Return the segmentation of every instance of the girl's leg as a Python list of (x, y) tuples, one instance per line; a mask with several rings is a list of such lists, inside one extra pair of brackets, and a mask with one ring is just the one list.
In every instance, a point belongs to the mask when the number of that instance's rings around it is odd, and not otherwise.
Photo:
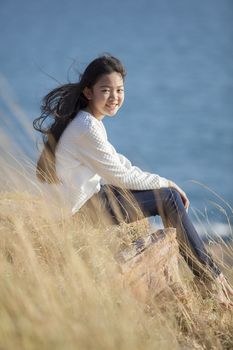
[(106, 208), (112, 219), (113, 223), (117, 224), (121, 222), (121, 221), (132, 222), (140, 219), (140, 211), (142, 215), (141, 217), (147, 217), (157, 215), (161, 216), (163, 222), (165, 227), (171, 226), (176, 228), (180, 251), (185, 260), (195, 275), (204, 279), (210, 274), (214, 277), (219, 276), (221, 272), (206, 249), (203, 242), (199, 236), (188, 216), (179, 193), (175, 189), (169, 188), (163, 188), (156, 190), (147, 190), (141, 191), (129, 190), (125, 191), (114, 187), (107, 186), (103, 186), (100, 196), (104, 199)]

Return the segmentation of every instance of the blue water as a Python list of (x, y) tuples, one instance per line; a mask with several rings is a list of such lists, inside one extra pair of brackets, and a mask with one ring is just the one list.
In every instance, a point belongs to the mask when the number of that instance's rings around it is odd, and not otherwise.
[[(18, 103), (31, 121), (39, 114), (40, 99), (57, 84), (51, 77), (63, 83), (67, 81), (67, 76), (74, 82), (77, 78), (77, 72), (82, 70), (93, 58), (104, 52), (109, 52), (121, 59), (125, 65), (127, 70), (125, 105), (114, 119), (104, 119), (110, 139), (117, 149), (142, 168), (172, 179), (185, 189), (190, 198), (193, 210), (198, 211), (201, 219), (210, 217), (219, 222), (226, 222), (226, 216), (231, 217), (232, 213), (226, 204), (202, 185), (208, 186), (232, 206), (233, 200), (232, 172), (233, 167), (233, 0), (161, 0), (89, 1), (77, 0), (63, 1), (27, 0), (23, 1), (1, 0), (0, 7), (0, 31), (1, 43), (0, 72), (11, 88)], [(22, 126), (19, 118), (12, 113), (5, 102), (0, 97), (1, 119), (1, 129), (6, 133), (13, 133), (20, 146), (35, 160), (37, 152), (36, 147)]]

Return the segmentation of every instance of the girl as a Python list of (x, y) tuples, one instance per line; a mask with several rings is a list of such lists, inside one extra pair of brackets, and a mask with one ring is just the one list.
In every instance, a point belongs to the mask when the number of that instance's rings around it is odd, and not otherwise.
[[(87, 67), (77, 83), (71, 83), (60, 86), (52, 91), (44, 97), (41, 109), (42, 113), (40, 117), (34, 120), (33, 127), (44, 134), (44, 148), (37, 164), (37, 176), (42, 182), (55, 183), (61, 183), (70, 204), (73, 215), (83, 208), (88, 210), (93, 220), (97, 219), (101, 215), (108, 218), (109, 223), (118, 224), (122, 221), (129, 222), (137, 220), (139, 216), (134, 204), (138, 206), (144, 217), (155, 215), (160, 215), (165, 226), (169, 225), (176, 228), (180, 251), (196, 277), (201, 283), (209, 281), (209, 277), (214, 278), (219, 291), (218, 298), (221, 303), (228, 307), (233, 307), (229, 297), (233, 295), (232, 289), (216, 264), (206, 250), (187, 214), (189, 201), (184, 191), (172, 181), (158, 175), (146, 172), (133, 165), (127, 158), (117, 152), (113, 146), (108, 142), (106, 131), (102, 121), (105, 116), (114, 117), (124, 102), (124, 81), (126, 73), (122, 63), (116, 58), (109, 55), (104, 55), (92, 61)], [(45, 127), (43, 123), (52, 117), (52, 123)]]

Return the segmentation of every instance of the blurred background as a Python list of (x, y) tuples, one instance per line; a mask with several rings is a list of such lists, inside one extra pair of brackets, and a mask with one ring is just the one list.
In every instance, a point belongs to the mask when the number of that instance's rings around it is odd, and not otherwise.
[(40, 114), (40, 103), (43, 96), (60, 83), (77, 80), (79, 74), (92, 59), (103, 53), (108, 52), (121, 59), (127, 70), (125, 104), (114, 119), (104, 119), (110, 140), (119, 152), (128, 157), (135, 165), (173, 180), (187, 192), (191, 202), (190, 214), (199, 226), (208, 227), (209, 233), (214, 233), (231, 235), (233, 191), (232, 181), (233, 155), (233, 2), (229, 0), (122, 0), (117, 1), (107, 0), (94, 1), (72, 0), (47, 1), (23, 0), (0, 0), (0, 34), (1, 42), (0, 69), (0, 110), (1, 116), (0, 151), (3, 158), (7, 155), (17, 160), (17, 153), (21, 149), (31, 162), (35, 162), (38, 156), (37, 144), (41, 136), (32, 129), (32, 121)]

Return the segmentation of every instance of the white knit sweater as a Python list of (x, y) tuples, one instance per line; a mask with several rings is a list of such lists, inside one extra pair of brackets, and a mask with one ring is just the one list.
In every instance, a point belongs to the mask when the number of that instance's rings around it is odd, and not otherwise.
[(63, 193), (66, 193), (67, 199), (71, 207), (72, 213), (77, 212), (81, 207), (91, 196), (99, 191), (101, 184), (111, 184), (123, 188), (135, 190), (144, 190), (155, 189), (168, 186), (168, 181), (164, 178), (158, 175), (145, 172), (135, 166), (133, 166), (129, 160), (121, 154), (117, 153), (113, 146), (108, 141), (106, 131), (103, 123), (94, 117), (88, 112), (81, 110), (74, 119), (68, 126), (63, 133), (56, 148), (56, 168), (57, 174), (62, 183)]

